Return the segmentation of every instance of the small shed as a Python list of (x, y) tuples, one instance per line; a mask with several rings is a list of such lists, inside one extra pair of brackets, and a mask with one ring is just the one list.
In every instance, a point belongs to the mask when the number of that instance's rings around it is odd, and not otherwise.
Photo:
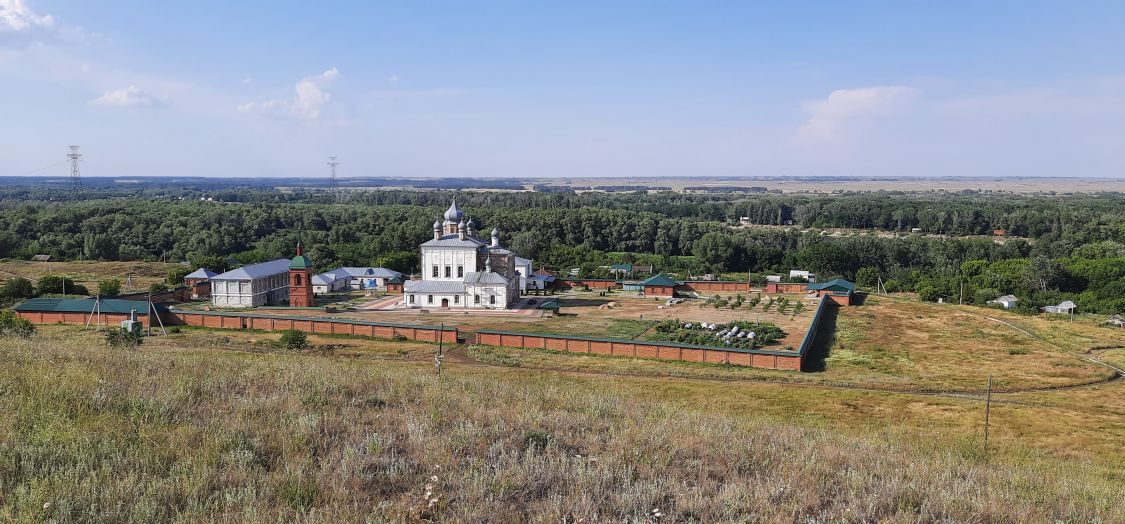
[(1049, 313), (1074, 315), (1076, 312), (1077, 306), (1073, 301), (1067, 300), (1055, 305), (1042, 308), (1044, 312)]
[(641, 282), (643, 295), (647, 297), (673, 297), (675, 288), (679, 283), (671, 278), (663, 274), (657, 274)]
[(48, 254), (38, 254), (32, 256), (31, 259), (38, 262), (48, 262), (52, 261), (52, 256)]
[(402, 293), (403, 291), (404, 279), (400, 276), (393, 276), (385, 280), (385, 288), (387, 293)]
[(841, 305), (850, 305), (851, 296), (855, 291), (855, 284), (849, 281), (842, 279), (835, 279), (821, 283), (811, 283), (806, 286), (807, 291), (811, 293), (815, 292), (817, 296), (823, 296), (828, 295), (832, 297), (834, 302)]
[(1013, 295), (1004, 295), (993, 300), (987, 301), (987, 305), (996, 305), (1001, 307), (1004, 309), (1011, 309), (1015, 307), (1019, 301), (1019, 299)]

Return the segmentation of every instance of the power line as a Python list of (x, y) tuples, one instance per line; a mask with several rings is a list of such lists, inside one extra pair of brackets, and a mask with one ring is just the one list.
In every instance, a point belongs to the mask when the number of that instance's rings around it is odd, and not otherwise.
[(79, 146), (73, 145), (69, 147), (71, 152), (66, 156), (70, 161), (71, 165), (70, 182), (72, 191), (76, 193), (78, 192), (81, 186), (79, 166), (79, 160), (82, 155), (78, 152)]

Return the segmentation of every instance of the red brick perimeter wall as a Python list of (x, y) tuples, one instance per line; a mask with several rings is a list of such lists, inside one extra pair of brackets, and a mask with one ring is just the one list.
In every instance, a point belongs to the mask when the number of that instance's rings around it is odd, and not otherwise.
[(479, 333), (475, 337), (475, 344), (521, 348), (532, 348), (568, 352), (696, 362), (719, 363), (773, 369), (800, 371), (802, 357), (794, 351), (793, 356), (749, 353), (714, 349), (692, 348), (652, 344), (642, 341), (620, 340), (593, 340), (582, 338), (573, 338), (562, 335), (550, 335), (531, 333)]
[(747, 292), (751, 291), (751, 286), (749, 282), (739, 281), (684, 281), (681, 289), (686, 291), (705, 292)]
[[(330, 334), (341, 334), (391, 339), (398, 335), (410, 340), (430, 342), (438, 342), (439, 337), (446, 343), (457, 343), (458, 331), (453, 329), (442, 330), (433, 326), (393, 325), (383, 325), (343, 322), (339, 321), (264, 315), (240, 315), (236, 314), (210, 315), (185, 311), (171, 311), (162, 314), (161, 319), (165, 325), (184, 325), (223, 329), (253, 329), (269, 331), (292, 329), (297, 329), (311, 333)], [(89, 313), (17, 312), (21, 317), (38, 324), (63, 324), (86, 325)], [(102, 323), (114, 326), (127, 319), (126, 314), (102, 314)], [(147, 326), (149, 317), (139, 314), (137, 319)]]

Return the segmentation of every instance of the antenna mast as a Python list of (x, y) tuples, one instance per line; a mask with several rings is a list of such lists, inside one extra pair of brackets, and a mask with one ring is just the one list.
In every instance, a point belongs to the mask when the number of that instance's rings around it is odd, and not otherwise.
[(79, 166), (79, 160), (82, 155), (78, 152), (79, 146), (73, 145), (69, 146), (70, 152), (66, 157), (70, 160), (71, 166), (70, 180), (71, 190), (76, 193), (78, 192), (81, 186)]
[(330, 156), (327, 164), (330, 168), (331, 179), (330, 184), (331, 188), (331, 192), (339, 201), (339, 193), (336, 174), (336, 169), (339, 164), (336, 156)]

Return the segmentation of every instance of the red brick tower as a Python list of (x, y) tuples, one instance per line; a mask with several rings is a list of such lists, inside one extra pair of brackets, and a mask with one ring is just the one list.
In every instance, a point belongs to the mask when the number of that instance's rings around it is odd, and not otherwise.
[(311, 261), (308, 256), (303, 255), (303, 251), (299, 243), (296, 249), (296, 255), (292, 260), (289, 266), (289, 298), (291, 307), (313, 307), (315, 303), (311, 282)]

